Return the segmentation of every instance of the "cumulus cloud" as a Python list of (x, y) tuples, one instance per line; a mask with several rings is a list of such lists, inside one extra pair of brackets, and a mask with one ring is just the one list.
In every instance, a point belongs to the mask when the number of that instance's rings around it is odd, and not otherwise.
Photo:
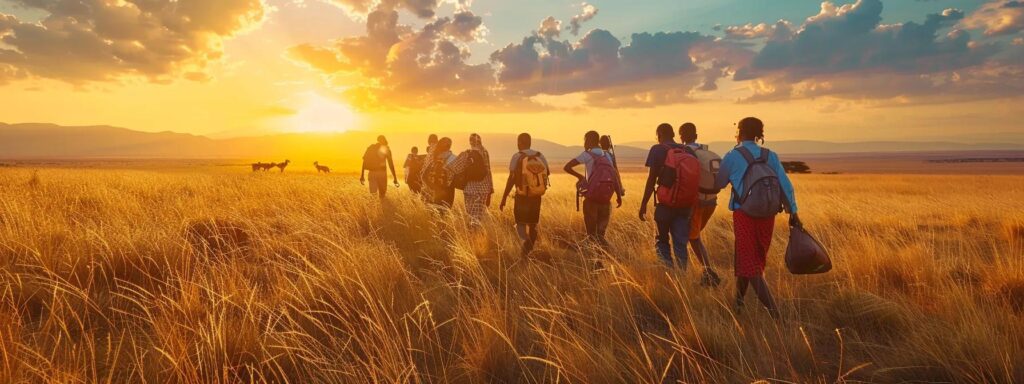
[[(466, 8), (458, 9), (453, 16), (435, 18), (419, 29), (399, 23), (399, 8), (410, 9), (408, 4), (437, 7), (438, 2), (404, 1), (372, 4), (378, 8), (366, 14), (366, 35), (342, 38), (325, 47), (306, 44), (292, 47), (289, 51), (291, 57), (329, 75), (335, 76), (356, 75), (360, 81), (346, 91), (349, 100), (358, 106), (370, 109), (388, 106), (396, 107), (421, 108), (477, 102), (502, 105), (503, 100), (492, 92), (494, 85), (493, 70), (489, 64), (467, 64), (470, 53), (465, 43), (482, 40), (486, 32), (482, 18)], [(434, 17), (435, 9), (412, 11), (416, 16), (427, 18)], [(469, 2), (460, 2), (464, 7)]]
[(818, 14), (809, 18), (797, 29), (779, 27), (770, 32), (765, 28), (740, 28), (759, 36), (772, 36), (748, 65), (737, 70), (734, 80), (757, 80), (751, 83), (755, 96), (752, 101), (786, 97), (811, 97), (823, 95), (883, 94), (891, 90), (905, 94), (915, 94), (922, 86), (907, 86), (903, 83), (925, 84), (927, 76), (959, 70), (982, 64), (996, 52), (993, 46), (972, 41), (968, 33), (956, 29), (941, 33), (964, 18), (964, 12), (950, 8), (941, 13), (928, 15), (923, 23), (881, 24), (882, 3), (878, 0), (860, 0), (855, 3), (838, 6), (824, 2)]
[(982, 29), (987, 36), (998, 36), (1012, 34), (1024, 30), (1024, 2), (1018, 1), (994, 1), (982, 5), (979, 9), (963, 20), (963, 27), (970, 29)]
[(654, 33), (638, 33), (631, 36), (629, 43), (624, 45), (608, 31), (596, 28), (574, 43), (549, 38), (539, 35), (527, 36), (521, 43), (509, 45), (493, 53), (490, 58), (497, 68), (497, 76), (502, 91), (525, 97), (540, 95), (562, 95), (580, 92), (588, 93), (586, 100), (593, 105), (633, 105), (671, 100), (677, 102), (689, 100), (693, 91), (715, 89), (714, 81), (725, 75), (728, 64), (725, 60), (714, 61), (715, 56), (728, 57), (726, 52), (740, 48), (728, 46), (712, 37), (693, 32)]
[(573, 17), (570, 21), (570, 31), (574, 36), (578, 36), (584, 22), (586, 22), (594, 18), (598, 12), (598, 8), (591, 4), (585, 2), (581, 4), (581, 13)]
[(788, 21), (784, 20), (780, 20), (773, 24), (762, 23), (758, 24), (749, 23), (741, 26), (730, 26), (725, 28), (725, 33), (728, 38), (735, 39), (753, 39), (766, 38), (778, 40), (786, 38), (792, 35), (792, 24)]
[(559, 37), (561, 32), (561, 21), (556, 19), (552, 15), (542, 20), (542, 21), (538, 29), (537, 33), (544, 38), (551, 39)]
[(142, 77), (161, 82), (181, 77), (202, 80), (209, 78), (204, 72), (207, 64), (223, 57), (222, 43), (226, 39), (261, 21), (269, 10), (261, 0), (128, 0), (118, 1), (96, 0), (10, 0), (14, 5), (43, 12), (47, 15), (40, 22), (27, 22), (10, 15), (0, 14), (0, 80), (17, 76), (45, 77), (74, 83), (115, 80), (127, 77)]
[[(470, 10), (467, 2), (444, 0), (457, 5), (454, 16), (438, 17), (435, 10), (417, 12), (410, 4), (435, 4), (439, 3), (384, 0), (360, 3), (348, 0), (351, 7), (362, 5), (375, 7), (365, 14), (366, 33), (361, 36), (341, 38), (328, 46), (301, 45), (291, 48), (291, 56), (340, 81), (353, 103), (365, 107), (440, 108), (471, 105), (475, 108), (538, 108), (531, 100), (543, 100), (545, 96), (580, 95), (587, 106), (604, 108), (643, 107), (701, 100), (703, 93), (717, 90), (723, 78), (749, 85), (751, 95), (745, 102), (824, 97), (864, 100), (897, 100), (904, 103), (943, 100), (1013, 96), (1024, 87), (1021, 74), (1024, 50), (1008, 43), (987, 43), (973, 40), (968, 32), (957, 28), (967, 16), (954, 8), (925, 16), (924, 21), (883, 24), (881, 0), (863, 0), (839, 6), (825, 1), (817, 12), (798, 24), (784, 20), (719, 28), (725, 36), (721, 38), (694, 32), (635, 33), (623, 41), (605, 29), (594, 29), (577, 38), (563, 40), (563, 23), (551, 16), (541, 21), (536, 29), (520, 40), (493, 51), (485, 62), (473, 61), (467, 43), (483, 39), (484, 21)], [(579, 24), (594, 17), (598, 9), (585, 7), (567, 28), (579, 32)], [(399, 23), (399, 12), (407, 11), (424, 19), (421, 28)]]

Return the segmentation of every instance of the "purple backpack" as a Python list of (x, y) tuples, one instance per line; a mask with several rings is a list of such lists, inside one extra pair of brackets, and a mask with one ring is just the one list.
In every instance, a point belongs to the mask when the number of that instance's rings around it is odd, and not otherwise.
[(607, 157), (596, 155), (587, 150), (586, 153), (591, 156), (594, 161), (592, 172), (581, 193), (588, 201), (594, 201), (600, 203), (610, 203), (613, 195), (619, 188), (616, 176), (616, 170), (613, 164)]

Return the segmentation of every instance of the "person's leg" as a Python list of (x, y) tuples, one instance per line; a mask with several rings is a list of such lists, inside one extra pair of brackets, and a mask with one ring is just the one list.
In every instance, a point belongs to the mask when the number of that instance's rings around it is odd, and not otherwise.
[(607, 247), (608, 243), (605, 236), (610, 221), (611, 211), (611, 203), (607, 204), (596, 204), (596, 211), (597, 217), (595, 225), (595, 234), (598, 240), (603, 245)]
[(671, 233), (673, 250), (675, 254), (675, 258), (679, 268), (686, 270), (688, 266), (687, 240), (689, 236), (690, 214), (690, 209), (674, 209), (674, 217), (672, 221), (670, 231)]
[(586, 232), (588, 239), (592, 240), (596, 238), (596, 234), (597, 214), (595, 204), (589, 201), (584, 200), (583, 205), (583, 209), (584, 221)]
[(761, 274), (750, 279), (751, 284), (761, 303), (765, 306), (769, 313), (774, 318), (779, 318), (779, 311), (766, 281)]
[(763, 271), (765, 267), (767, 255), (769, 250), (773, 234), (775, 221), (774, 218), (754, 219), (755, 244), (756, 262), (757, 274), (750, 277), (751, 283), (760, 301), (766, 308), (773, 317), (778, 317), (778, 309), (767, 283), (763, 276)]
[(368, 171), (367, 180), (368, 178), (368, 188), (371, 195), (378, 195), (378, 185), (376, 181), (376, 171)]
[(704, 268), (710, 269), (711, 265), (708, 256), (707, 250), (705, 246), (702, 241), (702, 239), (698, 237), (697, 239), (690, 239), (689, 244), (693, 251), (697, 259)]
[(654, 220), (656, 224), (657, 231), (656, 244), (656, 252), (659, 259), (669, 267), (673, 267), (672, 253), (670, 243), (670, 230), (672, 222), (674, 218), (670, 209), (656, 204), (654, 212)]
[(750, 280), (748, 278), (742, 277), (737, 276), (736, 281), (736, 307), (743, 307), (744, 298), (748, 288)]

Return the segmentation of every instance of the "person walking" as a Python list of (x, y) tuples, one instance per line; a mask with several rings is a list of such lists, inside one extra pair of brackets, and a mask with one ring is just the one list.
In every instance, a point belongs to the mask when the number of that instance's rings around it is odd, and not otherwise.
[(624, 196), (626, 191), (622, 182), (621, 181), (621, 174), (618, 166), (617, 159), (612, 141), (611, 136), (607, 135), (601, 135), (599, 143), (602, 150), (612, 163), (616, 171), (616, 176), (619, 187), (619, 195)]
[(447, 169), (453, 176), (455, 180), (455, 187), (463, 190), (466, 210), (472, 227), (479, 228), (481, 225), (494, 192), (493, 183), (489, 154), (482, 144), (481, 135), (474, 133), (469, 136), (470, 149), (461, 153), (456, 159), (447, 165)]
[(445, 211), (452, 206), (454, 199), (454, 189), (452, 186), (452, 176), (448, 169), (448, 165), (455, 161), (456, 157), (451, 153), (452, 140), (446, 137), (439, 140), (431, 152), (427, 159), (427, 163), (423, 168), (420, 175), (423, 186), (422, 193), (425, 201), (440, 210)]
[[(576, 192), (584, 197), (583, 206), (584, 221), (588, 238), (605, 247), (609, 245), (605, 237), (611, 214), (611, 198), (613, 194), (617, 199), (617, 206), (621, 208), (622, 198), (614, 166), (599, 145), (600, 134), (595, 131), (588, 131), (584, 137), (584, 150), (580, 155), (566, 163), (563, 169), (578, 179)], [(574, 168), (581, 164), (585, 165), (585, 175), (578, 173)]]
[(365, 185), (367, 180), (367, 171), (369, 180), (369, 190), (371, 194), (376, 194), (382, 199), (385, 197), (387, 189), (387, 170), (390, 169), (393, 179), (394, 186), (397, 188), (399, 185), (392, 154), (385, 136), (382, 135), (377, 137), (377, 143), (370, 145), (364, 153), (360, 179), (360, 183)]
[(700, 178), (698, 198), (697, 204), (693, 207), (689, 229), (689, 244), (695, 255), (704, 268), (701, 279), (701, 284), (705, 286), (717, 286), (721, 280), (710, 262), (710, 256), (702, 239), (701, 234), (713, 215), (717, 207), (717, 192), (711, 191), (714, 187), (714, 181), (720, 167), (721, 159), (718, 155), (709, 150), (708, 146), (697, 142), (697, 128), (695, 124), (688, 122), (680, 125), (679, 132), (681, 143), (691, 148), (700, 163)]
[(425, 162), (426, 155), (419, 155), (418, 148), (414, 146), (406, 158), (403, 165), (405, 183), (413, 193), (420, 193), (422, 185), (421, 180), (419, 176)]
[(543, 154), (531, 148), (532, 144), (532, 137), (527, 133), (521, 133), (517, 139), (518, 152), (512, 155), (509, 170), (509, 174), (498, 210), (503, 210), (506, 205), (508, 196), (515, 186), (513, 214), (517, 233), (522, 242), (521, 247), (522, 256), (527, 256), (534, 248), (539, 236), (537, 228), (539, 223), (543, 196), (549, 186), (550, 169), (547, 161)]
[(765, 134), (763, 122), (755, 117), (747, 117), (738, 122), (737, 146), (723, 157), (721, 167), (716, 178), (715, 189), (719, 190), (731, 184), (733, 192), (728, 206), (733, 213), (733, 227), (735, 239), (734, 269), (736, 277), (736, 310), (742, 309), (748, 286), (752, 286), (758, 298), (773, 317), (778, 318), (779, 311), (763, 274), (774, 228), (775, 216), (784, 209), (790, 214), (790, 226), (802, 227), (797, 211), (797, 204), (793, 186), (776, 154), (763, 146)]
[(697, 160), (692, 151), (674, 141), (674, 128), (669, 124), (660, 124), (656, 129), (658, 144), (651, 147), (645, 164), (649, 170), (639, 212), (639, 219), (646, 222), (647, 208), (652, 197), (656, 197), (654, 219), (657, 228), (656, 247), (657, 257), (669, 267), (673, 266), (673, 252), (676, 266), (685, 270), (688, 265), (687, 241), (689, 237), (692, 208), (696, 203), (697, 181), (699, 174)]

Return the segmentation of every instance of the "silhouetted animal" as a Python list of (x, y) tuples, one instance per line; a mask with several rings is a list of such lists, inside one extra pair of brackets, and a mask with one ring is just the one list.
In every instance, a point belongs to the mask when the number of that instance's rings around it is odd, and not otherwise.
[(323, 166), (319, 165), (318, 160), (313, 163), (318, 173), (322, 172), (325, 173), (330, 173), (330, 168), (327, 166)]
[(283, 173), (286, 167), (290, 164), (290, 160), (287, 160), (286, 158), (285, 162), (281, 163), (274, 164), (275, 167), (279, 168), (280, 172), (282, 172)]
[(272, 168), (276, 166), (273, 162), (269, 163), (257, 162), (258, 163), (253, 163), (251, 164), (252, 170), (253, 172), (260, 171), (267, 171)]

